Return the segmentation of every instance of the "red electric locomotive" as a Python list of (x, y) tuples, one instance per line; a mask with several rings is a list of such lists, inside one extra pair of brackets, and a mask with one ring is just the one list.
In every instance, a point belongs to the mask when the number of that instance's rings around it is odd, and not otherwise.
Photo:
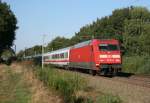
[(103, 75), (111, 74), (115, 74), (121, 71), (121, 55), (120, 51), (119, 42), (116, 40), (102, 40), (95, 39), (81, 43), (78, 44), (73, 46), (70, 51), (70, 62), (69, 67), (72, 67), (85, 69), (89, 69), (89, 70), (94, 76), (96, 73), (105, 74)]

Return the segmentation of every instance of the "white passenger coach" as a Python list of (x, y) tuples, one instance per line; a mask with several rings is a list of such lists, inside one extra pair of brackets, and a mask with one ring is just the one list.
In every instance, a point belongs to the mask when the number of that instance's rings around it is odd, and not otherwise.
[(68, 65), (69, 61), (70, 48), (72, 47), (67, 47), (69, 48), (65, 48), (50, 52), (44, 54), (44, 64), (55, 64), (57, 66), (63, 67), (67, 65)]

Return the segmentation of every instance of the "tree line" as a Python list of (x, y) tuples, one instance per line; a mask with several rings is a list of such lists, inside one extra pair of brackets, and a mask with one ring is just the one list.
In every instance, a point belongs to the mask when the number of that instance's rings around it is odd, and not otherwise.
[[(97, 20), (90, 24), (84, 26), (80, 28), (79, 32), (76, 32), (74, 36), (71, 38), (70, 39), (63, 37), (58, 36), (50, 42), (48, 44), (45, 48), (45, 52), (48, 52), (62, 48), (67, 47), (80, 42), (92, 39), (92, 38), (101, 39), (115, 39), (119, 40), (124, 51), (124, 54), (127, 55), (149, 55), (150, 53), (150, 11), (145, 7), (138, 7), (130, 6), (132, 7), (123, 8), (114, 10), (111, 15), (100, 18), (97, 18)], [(41, 46), (35, 45), (37, 46), (32, 47), (18, 53), (19, 56), (23, 56), (25, 54), (29, 56), (30, 55), (40, 54), (41, 52)]]

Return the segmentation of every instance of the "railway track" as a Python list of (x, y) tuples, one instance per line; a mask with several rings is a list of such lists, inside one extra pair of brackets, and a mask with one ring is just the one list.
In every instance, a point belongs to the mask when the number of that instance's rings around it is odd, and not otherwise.
[(150, 79), (149, 77), (134, 75), (127, 77), (122, 77), (118, 76), (110, 78), (109, 77), (97, 76), (93, 77), (91, 76), (87, 76), (89, 81), (88, 83), (94, 88), (98, 91), (103, 91), (105, 93), (113, 93), (115, 95), (119, 95), (123, 101), (125, 101), (127, 103), (150, 103), (150, 98), (149, 100), (150, 94)]
[(150, 88), (150, 75), (140, 75), (142, 74), (139, 75), (127, 73), (122, 73), (118, 76), (110, 77), (98, 76), (100, 75), (96, 76), (91, 76), (91, 75), (84, 72), (78, 71), (73, 71), (71, 72), (76, 72), (82, 75), (84, 75), (90, 77), (90, 76), (98, 79), (101, 78), (109, 80), (116, 82), (122, 82), (127, 84), (136, 85), (137, 86)]
[(150, 88), (150, 78), (146, 78), (135, 76), (131, 77), (133, 76), (127, 78), (125, 77), (116, 77), (112, 78), (113, 80), (126, 83), (140, 86)]
[(130, 78), (138, 80), (143, 81), (141, 80), (148, 82), (150, 82), (150, 75), (135, 75)]
[(138, 86), (150, 88), (150, 76), (148, 75), (144, 76), (146, 75), (132, 75), (127, 77), (125, 76), (120, 75), (122, 76), (117, 76), (113, 77), (109, 78), (111, 77), (96, 76), (96, 78), (101, 78), (109, 80), (116, 82), (122, 82), (128, 84), (137, 85)]

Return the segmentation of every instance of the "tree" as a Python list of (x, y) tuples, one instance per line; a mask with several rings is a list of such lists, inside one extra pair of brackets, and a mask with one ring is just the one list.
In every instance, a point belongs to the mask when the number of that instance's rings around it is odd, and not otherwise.
[(125, 20), (124, 25), (123, 42), (125, 44), (123, 44), (126, 49), (127, 51), (128, 49), (128, 54), (135, 55), (150, 55), (150, 35), (149, 37), (150, 33), (150, 22), (149, 24), (150, 18), (150, 12), (145, 8), (139, 7), (135, 7), (137, 8), (132, 8), (130, 11), (131, 18), (129, 20)]
[(17, 20), (13, 12), (11, 11), (10, 6), (5, 3), (0, 2), (0, 56), (1, 54), (2, 53), (4, 49), (10, 48), (13, 44), (13, 42), (15, 39), (15, 32), (18, 27), (16, 26), (17, 22)]
[(115, 39), (119, 40), (126, 50), (126, 54), (131, 54), (137, 55), (150, 54), (150, 44), (149, 40), (150, 28), (150, 12), (147, 8), (143, 7), (134, 7), (132, 6), (130, 7), (119, 9), (114, 10), (110, 16), (106, 16), (100, 19), (99, 18), (91, 24), (85, 26), (81, 28), (79, 32), (75, 33), (75, 36), (72, 37), (70, 41), (70, 43), (75, 44), (79, 42), (84, 41), (91, 39), (92, 39), (92, 37), (99, 39)]
[(51, 51), (63, 48), (68, 47), (70, 45), (69, 41), (70, 43), (69, 39), (62, 37), (58, 37), (60, 36), (57, 37), (50, 42), (47, 47), (47, 51)]
[[(121, 9), (117, 9), (112, 12), (112, 15), (103, 17), (100, 20), (99, 18), (91, 24), (89, 25), (85, 25), (87, 26), (82, 27), (78, 33), (76, 33), (75, 37), (72, 38), (78, 41), (85, 41), (85, 40), (93, 38), (93, 37), (99, 39), (110, 39), (114, 38), (119, 40), (122, 44), (123, 40), (122, 35), (124, 31), (124, 20), (129, 19), (130, 17), (130, 13), (129, 15), (130, 8), (125, 8)], [(90, 38), (81, 38), (85, 36), (85, 35), (89, 37)], [(77, 40), (78, 39), (80, 40)]]

